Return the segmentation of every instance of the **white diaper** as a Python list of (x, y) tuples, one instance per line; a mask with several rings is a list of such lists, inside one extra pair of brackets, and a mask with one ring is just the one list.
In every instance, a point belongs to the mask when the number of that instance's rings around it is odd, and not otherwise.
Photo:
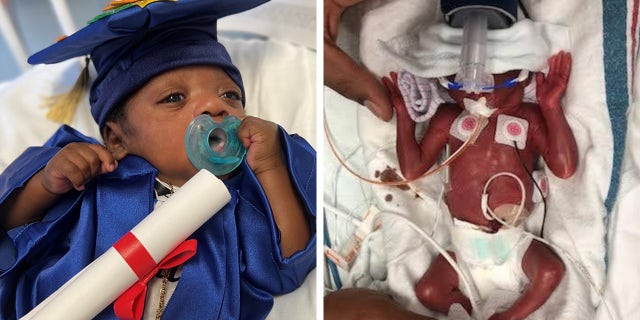
[(522, 258), (532, 239), (520, 228), (501, 229), (495, 233), (489, 233), (470, 223), (454, 219), (451, 231), (451, 241), (458, 262), (471, 278), (475, 285), (480, 298), (484, 299), (496, 289), (517, 292), (521, 291), (528, 280), (522, 269), (521, 263)]

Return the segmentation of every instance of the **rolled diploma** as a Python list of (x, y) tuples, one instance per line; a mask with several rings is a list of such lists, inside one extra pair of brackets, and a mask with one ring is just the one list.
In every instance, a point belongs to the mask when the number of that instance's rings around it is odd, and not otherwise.
[[(160, 261), (230, 201), (231, 197), (223, 182), (206, 170), (201, 170), (178, 190), (161, 206), (156, 209), (130, 231), (142, 244), (153, 258), (156, 263)], [(118, 251), (112, 247), (78, 273), (21, 319), (91, 319), (103, 310), (139, 279)]]

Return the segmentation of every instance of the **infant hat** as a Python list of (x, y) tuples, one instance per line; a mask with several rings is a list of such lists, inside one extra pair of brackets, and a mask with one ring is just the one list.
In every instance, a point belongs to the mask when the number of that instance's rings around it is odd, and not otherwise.
[(28, 59), (29, 64), (55, 63), (79, 56), (89, 55), (97, 73), (90, 90), (90, 98), (91, 112), (100, 129), (104, 127), (107, 117), (112, 109), (125, 102), (126, 98), (132, 94), (155, 76), (175, 68), (193, 65), (211, 65), (219, 67), (241, 88), (244, 102), (244, 90), (240, 73), (233, 64), (227, 51), (217, 40), (216, 21), (223, 17), (251, 9), (269, 0), (114, 0), (102, 13), (91, 20), (89, 24), (75, 33), (36, 53)]
[(517, 21), (518, 0), (441, 0), (441, 10), (447, 23), (454, 27), (461, 28), (468, 12), (472, 10), (467, 9), (482, 10), (487, 16), (490, 29), (498, 29), (507, 28)]

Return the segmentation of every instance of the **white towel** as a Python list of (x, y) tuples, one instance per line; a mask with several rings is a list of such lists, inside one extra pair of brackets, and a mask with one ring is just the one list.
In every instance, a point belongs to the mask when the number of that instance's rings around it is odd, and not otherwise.
[[(522, 19), (507, 29), (491, 30), (487, 32), (487, 57), (486, 66), (488, 71), (494, 74), (514, 70), (525, 69), (531, 71), (541, 71), (546, 67), (547, 59), (553, 54), (561, 50), (569, 50), (570, 41), (567, 27), (560, 25), (548, 23), (534, 22), (528, 19)], [(424, 77), (437, 77), (451, 75), (457, 73), (459, 69), (462, 46), (463, 31), (459, 28), (453, 28), (443, 23), (438, 23), (423, 29), (397, 36), (387, 41), (379, 41), (382, 50), (402, 68), (416, 75)]]

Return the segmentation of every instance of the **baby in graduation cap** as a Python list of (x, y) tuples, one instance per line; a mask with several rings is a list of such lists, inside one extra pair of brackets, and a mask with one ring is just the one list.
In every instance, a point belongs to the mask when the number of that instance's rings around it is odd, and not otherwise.
[[(244, 90), (240, 74), (216, 36), (216, 19), (261, 5), (267, 0), (180, 0), (176, 1), (114, 1), (114, 7), (74, 34), (30, 57), (29, 63), (56, 63), (73, 57), (89, 55), (98, 74), (90, 89), (91, 112), (101, 131), (104, 145), (66, 126), (61, 127), (43, 147), (30, 147), (1, 174), (0, 182), (0, 319), (14, 319), (23, 316), (110, 247), (172, 193), (198, 172), (197, 155), (190, 155), (184, 137), (197, 117), (217, 124), (235, 121), (238, 141), (247, 152), (242, 161), (229, 168), (213, 172), (222, 179), (231, 195), (231, 201), (192, 235), (198, 242), (196, 255), (176, 268), (161, 271), (149, 282), (143, 318), (184, 319), (263, 319), (273, 306), (272, 296), (289, 292), (298, 287), (315, 265), (315, 150), (299, 136), (289, 135), (275, 123), (244, 115)], [(96, 319), (115, 319), (113, 308), (108, 307)]]

